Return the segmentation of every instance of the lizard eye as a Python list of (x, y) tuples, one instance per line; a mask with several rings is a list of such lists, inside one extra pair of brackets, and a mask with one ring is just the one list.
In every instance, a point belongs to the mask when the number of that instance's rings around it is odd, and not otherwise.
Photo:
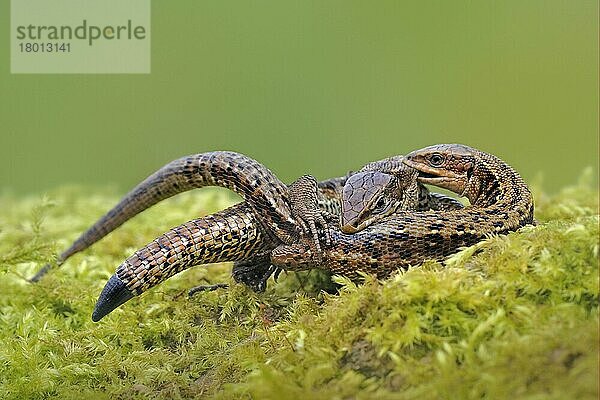
[(444, 162), (444, 158), (441, 154), (437, 153), (435, 153), (430, 157), (429, 162), (433, 167), (441, 167)]
[(375, 205), (374, 210), (373, 208), (373, 213), (378, 214), (382, 212), (386, 207), (387, 203), (386, 199), (382, 197), (382, 198), (379, 199)]

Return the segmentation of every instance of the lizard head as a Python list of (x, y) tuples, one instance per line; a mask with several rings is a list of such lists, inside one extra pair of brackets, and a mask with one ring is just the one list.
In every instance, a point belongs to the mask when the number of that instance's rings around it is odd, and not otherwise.
[(476, 164), (476, 150), (464, 145), (456, 144), (442, 144), (427, 147), (419, 150), (414, 151), (404, 157), (403, 162), (418, 171), (418, 179), (421, 183), (434, 185), (454, 192), (462, 196), (468, 187), (472, 174)]
[(355, 233), (393, 213), (398, 209), (415, 209), (419, 200), (419, 191), (416, 171), (410, 168), (406, 168), (406, 176), (394, 176), (375, 171), (360, 172), (349, 177), (342, 191), (342, 200), (340, 224), (340, 229), (345, 233)]

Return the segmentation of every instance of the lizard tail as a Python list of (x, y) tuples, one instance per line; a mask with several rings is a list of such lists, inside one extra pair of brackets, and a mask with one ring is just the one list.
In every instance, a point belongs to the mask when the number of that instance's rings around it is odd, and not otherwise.
[(172, 229), (151, 242), (124, 261), (106, 284), (97, 302), (91, 319), (96, 322), (122, 304), (176, 274), (195, 265), (246, 259), (267, 247), (269, 242), (255, 216), (246, 203), (240, 203), (217, 213), (193, 220)]
[[(58, 258), (56, 263), (59, 267), (64, 261), (74, 254), (84, 250), (107, 235), (128, 220), (157, 203), (174, 195), (197, 188), (208, 186), (217, 186), (229, 189), (242, 196), (257, 210), (272, 210), (269, 214), (271, 219), (267, 224), (276, 231), (283, 227), (290, 227), (293, 223), (289, 208), (285, 202), (286, 186), (267, 168), (255, 160), (239, 153), (223, 151), (216, 151), (183, 157), (167, 164), (151, 175), (133, 189), (110, 210), (86, 231), (65, 251)], [(52, 268), (48, 263), (29, 280), (33, 282), (38, 281)]]
[(108, 281), (102, 291), (92, 314), (92, 321), (97, 322), (110, 312), (135, 296), (132, 291), (130, 291), (122, 280), (115, 274)]

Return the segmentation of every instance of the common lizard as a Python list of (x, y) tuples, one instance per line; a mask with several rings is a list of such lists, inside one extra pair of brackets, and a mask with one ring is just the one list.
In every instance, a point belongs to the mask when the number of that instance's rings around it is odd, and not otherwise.
[[(278, 267), (292, 270), (320, 267), (353, 277), (361, 270), (385, 277), (395, 270), (428, 258), (439, 259), (463, 246), (475, 243), (491, 233), (505, 233), (532, 221), (533, 206), (530, 193), (517, 173), (496, 157), (461, 145), (443, 145), (411, 153), (405, 158), (394, 157), (366, 166), (367, 170), (395, 175), (407, 165), (419, 171), (419, 182), (437, 185), (466, 196), (473, 205), (464, 210), (433, 212), (410, 212), (401, 210), (390, 216), (391, 208), (382, 213), (386, 218), (367, 218), (369, 226), (353, 235), (344, 235), (331, 215), (326, 222), (315, 213), (315, 204), (323, 205), (314, 196), (333, 194), (329, 203), (335, 211), (335, 197), (344, 178), (338, 178), (320, 185), (311, 176), (298, 180), (300, 192), (284, 185), (266, 168), (252, 160), (250, 179), (240, 178), (246, 171), (226, 165), (237, 160), (238, 153), (218, 152), (226, 161), (209, 153), (176, 160), (154, 174), (137, 187), (61, 256), (60, 261), (90, 245), (139, 212), (162, 199), (185, 190), (210, 184), (227, 187), (241, 194), (246, 200), (221, 212), (186, 223), (168, 232), (137, 252), (122, 264), (106, 285), (96, 306), (93, 317), (96, 321), (130, 298), (189, 266), (210, 262), (237, 260), (241, 279), (235, 279), (247, 283), (264, 282)], [(320, 250), (317, 226), (310, 226), (310, 221), (325, 224), (331, 242)], [(206, 160), (208, 154), (211, 159), (198, 170), (196, 162), (188, 163), (190, 158)], [(377, 203), (363, 202), (363, 209), (369, 209)], [(305, 203), (307, 193), (313, 203)], [(290, 193), (301, 194), (296, 200)], [(210, 165), (216, 159), (219, 166)], [(163, 183), (166, 175), (168, 184)]]

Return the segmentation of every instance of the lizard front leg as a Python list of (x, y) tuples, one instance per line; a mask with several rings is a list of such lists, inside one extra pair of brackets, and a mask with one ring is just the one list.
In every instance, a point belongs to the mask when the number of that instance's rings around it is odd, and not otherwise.
[(276, 282), (282, 270), (279, 268), (272, 265), (270, 259), (270, 253), (266, 252), (252, 258), (252, 259), (236, 262), (232, 270), (232, 278), (238, 283), (242, 283), (256, 292), (264, 292), (267, 286), (267, 281), (272, 275)]
[(326, 245), (331, 245), (330, 237), (327, 225), (326, 217), (330, 219), (334, 217), (319, 207), (319, 187), (315, 178), (309, 175), (304, 175), (299, 178), (289, 186), (289, 197), (292, 214), (296, 219), (303, 231), (300, 240), (305, 240), (305, 237), (310, 236), (312, 240), (308, 240), (309, 245), (317, 255), (321, 253), (320, 237), (319, 235), (320, 231), (324, 237)]
[[(269, 252), (265, 252), (248, 259), (234, 262), (234, 265), (231, 274), (235, 282), (244, 284), (255, 292), (264, 292), (267, 286), (268, 279), (273, 275), (276, 281), (281, 271), (282, 270), (271, 264)], [(210, 285), (202, 285), (191, 288), (188, 293), (190, 297), (199, 292), (206, 291), (210, 291), (222, 288), (227, 288), (230, 286), (226, 283), (219, 283)]]

